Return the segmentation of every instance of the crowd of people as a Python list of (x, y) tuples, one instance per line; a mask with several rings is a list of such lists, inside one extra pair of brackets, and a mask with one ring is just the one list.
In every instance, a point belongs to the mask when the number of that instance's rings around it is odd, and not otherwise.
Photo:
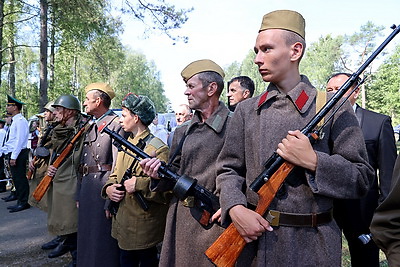
[[(393, 241), (399, 238), (396, 224), (389, 223), (386, 214), (392, 214), (390, 221), (397, 222), (399, 217), (395, 212), (399, 208), (397, 192), (398, 171), (393, 172), (397, 154), (390, 117), (363, 109), (356, 104), (358, 89), (348, 93), (349, 98), (325, 125), (319, 138), (312, 140), (300, 131), (351, 75), (346, 73), (333, 74), (327, 82), (326, 95), (316, 91), (306, 76), (299, 73), (299, 64), (305, 52), (305, 21), (300, 13), (289, 10), (277, 10), (264, 15), (255, 43), (255, 63), (263, 80), (270, 83), (262, 95), (254, 96), (254, 82), (247, 76), (234, 77), (227, 84), (227, 105), (221, 101), (225, 74), (222, 68), (212, 60), (202, 59), (190, 63), (181, 71), (188, 103), (177, 107), (175, 111), (176, 126), (165, 129), (151, 99), (144, 95), (127, 94), (120, 104), (123, 113), (119, 116), (110, 109), (115, 93), (109, 84), (98, 82), (86, 85), (82, 111), (80, 101), (73, 95), (62, 95), (45, 105), (40, 133), (29, 128), (27, 120), (20, 114), (24, 103), (8, 95), (6, 119), (0, 121), (0, 181), (0, 191), (5, 192), (6, 179), (12, 179), (13, 188), (4, 201), (18, 201), (8, 208), (10, 213), (19, 212), (34, 206), (47, 213), (47, 228), (54, 238), (41, 246), (49, 251), (48, 257), (52, 258), (71, 253), (71, 266), (213, 266), (204, 253), (223, 232), (225, 226), (232, 223), (247, 244), (237, 261), (237, 266), (340, 266), (342, 231), (349, 244), (352, 266), (379, 266), (379, 246), (387, 254), (390, 264), (397, 265), (400, 252)], [(260, 214), (254, 210), (260, 198), (250, 187), (254, 180), (265, 169), (265, 160), (277, 156), (294, 166), (275, 195), (265, 214)], [(192, 190), (196, 183), (219, 197), (219, 208), (207, 222), (200, 223), (197, 217), (199, 200)], [(145, 159), (113, 141), (116, 136), (138, 147), (151, 157)], [(181, 177), (178, 181), (173, 181), (158, 171), (164, 167)], [(369, 235), (373, 240), (364, 244), (359, 240), (362, 235)], [(392, 228), (390, 240), (381, 232)], [(28, 147), (28, 139), (33, 140), (37, 136), (41, 137)]]

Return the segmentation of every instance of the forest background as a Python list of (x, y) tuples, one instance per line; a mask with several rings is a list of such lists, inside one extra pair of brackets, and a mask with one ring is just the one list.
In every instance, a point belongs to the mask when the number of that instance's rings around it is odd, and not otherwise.
[[(102, 81), (110, 83), (117, 95), (112, 104), (113, 108), (120, 108), (121, 99), (129, 92), (148, 95), (154, 102), (158, 112), (172, 112), (175, 95), (167, 97), (161, 73), (157, 66), (165, 63), (153, 59), (144, 53), (139, 41), (128, 46), (123, 44), (124, 34), (132, 27), (139, 28), (140, 36), (135, 37), (144, 39), (156, 45), (161, 35), (173, 46), (178, 47), (183, 45), (195, 47), (196, 43), (191, 41), (191, 33), (179, 35), (179, 29), (183, 28), (197, 9), (186, 4), (178, 7), (173, 4), (181, 1), (151, 0), (147, 1), (135, 0), (10, 0), (1, 0), (0, 5), (0, 103), (3, 112), (7, 94), (15, 96), (25, 103), (24, 116), (29, 117), (42, 111), (44, 104), (62, 94), (72, 94), (84, 101), (84, 87), (91, 82)], [(329, 76), (335, 72), (354, 72), (367, 59), (388, 33), (388, 25), (375, 25), (373, 17), (359, 25), (359, 29), (352, 34), (322, 35), (308, 43), (306, 53), (300, 65), (301, 73), (305, 74), (318, 89), (323, 90)], [(400, 124), (400, 45), (397, 37), (391, 44), (363, 74), (367, 77), (359, 104), (365, 107), (391, 116), (394, 125)], [(233, 56), (231, 62), (223, 65), (226, 74), (225, 81), (229, 81), (233, 76), (247, 75), (255, 81), (258, 94), (265, 90), (267, 84), (262, 81), (253, 62), (254, 54), (251, 43), (242, 60), (236, 60)], [(184, 65), (175, 65), (170, 61), (170, 69), (175, 68), (177, 77)], [(182, 97), (184, 85), (182, 81), (179, 88), (170, 88)], [(229, 12), (224, 11), (223, 15), (226, 19), (226, 27), (229, 27)], [(240, 42), (240, 31), (237, 36), (232, 36), (232, 40)], [(206, 21), (219, 18), (207, 18), (207, 14), (203, 14)], [(160, 43), (159, 49), (163, 49), (165, 45)], [(196, 1), (195, 5), (204, 2), (210, 1)], [(126, 21), (135, 22), (126, 26)], [(225, 9), (236, 9), (234, 5)], [(227, 48), (231, 40), (226, 40)], [(226, 102), (225, 93), (222, 99)]]

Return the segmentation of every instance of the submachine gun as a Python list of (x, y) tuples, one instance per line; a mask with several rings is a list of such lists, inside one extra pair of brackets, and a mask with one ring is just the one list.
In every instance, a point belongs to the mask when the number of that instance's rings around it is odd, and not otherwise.
[[(185, 200), (188, 196), (192, 196), (195, 198), (194, 209), (191, 209), (192, 216), (201, 224), (203, 228), (207, 229), (211, 228), (213, 224), (209, 222), (211, 217), (220, 207), (218, 197), (197, 183), (197, 180), (185, 175), (179, 175), (169, 169), (165, 162), (161, 162), (161, 165), (158, 171), (158, 174), (161, 179), (168, 179), (175, 183), (173, 190), (174, 194), (181, 200)], [(102, 131), (110, 135), (110, 137), (114, 139), (116, 143), (123, 146), (135, 154), (135, 158), (139, 160), (152, 157), (133, 144), (128, 141), (117, 133), (105, 127)]]
[[(283, 183), (295, 166), (286, 161), (275, 152), (264, 164), (265, 170), (250, 184), (250, 189), (256, 192), (259, 196), (259, 201), (255, 210), (259, 214), (263, 216)], [(387, 38), (356, 72), (351, 75), (347, 80), (332, 97), (301, 131), (304, 135), (308, 136), (312, 143), (319, 138), (319, 135), (329, 119), (331, 119), (346, 99), (342, 103), (339, 107), (332, 111), (330, 116), (321, 127), (316, 128), (319, 123), (333, 108), (342, 98), (351, 87), (356, 84), (359, 77), (384, 48), (400, 31), (400, 26), (394, 26), (390, 27), (394, 30)], [(234, 266), (246, 243), (235, 227), (232, 222), (228, 227), (209, 248), (205, 252), (206, 256), (218, 267), (227, 266)]]

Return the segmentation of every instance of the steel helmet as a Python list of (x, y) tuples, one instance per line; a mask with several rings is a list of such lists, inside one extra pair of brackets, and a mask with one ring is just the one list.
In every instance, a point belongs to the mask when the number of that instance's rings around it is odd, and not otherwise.
[(54, 107), (52, 106), (54, 103), (54, 101), (51, 101), (47, 103), (44, 107), (44, 109), (49, 111), (52, 112), (54, 111)]
[(51, 106), (53, 107), (60, 106), (65, 108), (70, 109), (81, 111), (80, 104), (79, 100), (74, 96), (72, 95), (62, 95), (58, 97)]

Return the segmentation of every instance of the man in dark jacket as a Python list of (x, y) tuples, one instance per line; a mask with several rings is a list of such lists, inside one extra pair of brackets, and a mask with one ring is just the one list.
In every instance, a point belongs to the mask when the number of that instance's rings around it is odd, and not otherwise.
[[(352, 266), (363, 266), (379, 267), (379, 250), (373, 241), (363, 245), (358, 236), (365, 234), (369, 234), (369, 228), (373, 214), (376, 208), (387, 196), (389, 192), (391, 183), (393, 169), (397, 154), (393, 129), (391, 123), (391, 117), (361, 108), (356, 102), (359, 95), (358, 87), (350, 96), (349, 100), (354, 110), (363, 133), (369, 161), (370, 165), (374, 168), (375, 178), (367, 195), (360, 199), (340, 199), (335, 201), (334, 206), (334, 216), (339, 226), (343, 231), (348, 243), (351, 256), (351, 260)], [(347, 73), (337, 73), (330, 78), (327, 84), (327, 92), (336, 92), (345, 82), (352, 75)], [(354, 87), (352, 87), (345, 96), (349, 95)]]

